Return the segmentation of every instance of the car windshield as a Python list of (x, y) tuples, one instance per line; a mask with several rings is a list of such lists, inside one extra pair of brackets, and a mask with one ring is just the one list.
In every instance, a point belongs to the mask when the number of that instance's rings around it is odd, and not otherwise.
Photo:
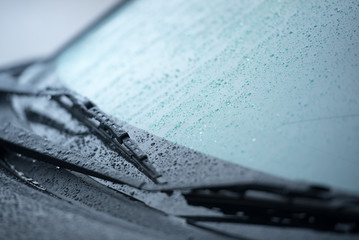
[(359, 153), (359, 58), (359, 4), (354, 1), (252, 1), (218, 1), (146, 1), (136, 0), (119, 9), (106, 20), (60, 54), (55, 61), (56, 74), (68, 87), (88, 97), (108, 113), (137, 127), (176, 143), (219, 158), (251, 168), (291, 179), (311, 181), (352, 190), (359, 191), (358, 159)]

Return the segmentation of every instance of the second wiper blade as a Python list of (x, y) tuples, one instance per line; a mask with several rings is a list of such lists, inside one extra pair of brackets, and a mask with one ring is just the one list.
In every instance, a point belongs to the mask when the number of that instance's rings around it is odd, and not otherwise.
[(261, 183), (237, 184), (230, 186), (194, 188), (183, 194), (188, 204), (194, 206), (201, 206), (221, 212), (224, 215), (205, 216), (197, 215), (181, 216), (192, 222), (218, 222), (256, 224), (274, 226), (290, 227), (309, 228), (317, 230), (341, 232), (350, 232), (355, 233), (359, 231), (359, 199), (357, 196), (340, 193), (335, 193), (326, 187), (308, 185), (298, 186), (279, 185), (268, 182), (269, 183)]

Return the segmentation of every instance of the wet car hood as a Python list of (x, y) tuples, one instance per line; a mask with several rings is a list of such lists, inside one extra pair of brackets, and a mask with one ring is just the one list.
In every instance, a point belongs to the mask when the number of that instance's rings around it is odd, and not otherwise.
[[(169, 182), (164, 186), (155, 185), (140, 172), (116, 153), (105, 147), (94, 135), (75, 136), (62, 133), (42, 125), (29, 123), (24, 120), (23, 112), (28, 106), (43, 112), (49, 116), (65, 123), (67, 127), (73, 131), (87, 131), (84, 127), (71, 118), (69, 114), (52, 102), (46, 99), (22, 98), (12, 98), (12, 109), (9, 102), (4, 100), (1, 108), (3, 121), (10, 121), (33, 131), (37, 134), (45, 137), (55, 144), (64, 146), (81, 155), (90, 163), (98, 162), (116, 170), (119, 175), (123, 174), (131, 178), (146, 182), (148, 186), (154, 189), (159, 189), (194, 187), (212, 185), (223, 185), (235, 183), (262, 182), (285, 183), (291, 185), (305, 184), (287, 180), (252, 170), (208, 156), (182, 146), (175, 144), (118, 120), (121, 125), (149, 156), (151, 162), (165, 178)], [(70, 202), (75, 205), (80, 204), (106, 213), (116, 217), (120, 217), (130, 221), (134, 221), (141, 226), (147, 225), (151, 228), (155, 226), (148, 218), (159, 215), (164, 216), (162, 221), (172, 221), (166, 214), (183, 215), (187, 214), (206, 215), (215, 213), (208, 209), (189, 206), (182, 195), (176, 191), (169, 193), (163, 192), (152, 192), (137, 190), (127, 186), (89, 177), (37, 161), (17, 156), (13, 156), (10, 161), (17, 169), (33, 179), (44, 188), (44, 192), (51, 196)], [(209, 223), (209, 227), (221, 230), (225, 230), (231, 234), (227, 236), (222, 234), (221, 238), (234, 237), (240, 238), (242, 232), (249, 237), (263, 238), (265, 233), (255, 234), (259, 228), (266, 233), (276, 231), (281, 228), (267, 228), (262, 226), (250, 227), (239, 225)], [(289, 235), (300, 238), (307, 235), (325, 239), (341, 236), (345, 238), (356, 237), (351, 235), (340, 235), (328, 233), (322, 233), (305, 230), (288, 230)], [(38, 82), (39, 78), (31, 84), (42, 86), (46, 84), (60, 85), (52, 75), (48, 74)], [(205, 232), (194, 233), (195, 238), (218, 239), (218, 235), (207, 236)], [(181, 220), (175, 220), (172, 226), (168, 227), (171, 231), (177, 227), (183, 228)], [(4, 178), (11, 182), (16, 181), (2, 172)], [(184, 229), (182, 233), (191, 234), (195, 229)], [(20, 198), (26, 198), (26, 193), (22, 194), (14, 193)], [(167, 225), (161, 222), (160, 233)], [(143, 214), (147, 217), (138, 218), (137, 214)], [(138, 205), (143, 207), (147, 210), (138, 210)], [(28, 213), (31, 217), (34, 211), (29, 209)], [(126, 210), (122, 209), (121, 205), (126, 206)], [(58, 200), (52, 200), (54, 205)], [(28, 81), (24, 76), (23, 81)], [(24, 219), (24, 224), (29, 220)], [(32, 190), (26, 190), (32, 194)], [(16, 116), (12, 110), (16, 111)], [(105, 221), (113, 221), (101, 219)]]

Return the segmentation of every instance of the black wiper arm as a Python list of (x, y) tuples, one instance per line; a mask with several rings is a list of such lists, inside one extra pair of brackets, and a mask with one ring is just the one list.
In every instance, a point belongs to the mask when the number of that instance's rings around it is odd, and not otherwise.
[[(120, 153), (124, 158), (157, 184), (164, 184), (166, 182), (160, 174), (156, 170), (149, 161), (148, 156), (143, 152), (135, 141), (130, 138), (129, 134), (125, 131), (113, 120), (93, 103), (89, 100), (71, 92), (65, 93), (60, 90), (60, 94), (55, 93), (51, 93), (51, 98), (56, 101), (59, 105), (65, 109), (80, 122), (87, 126), (95, 135), (101, 139), (104, 144), (115, 151)], [(48, 90), (52, 91), (54, 90), (50, 89)]]
[(49, 88), (42, 90), (33, 90), (30, 86), (20, 85), (13, 81), (2, 81), (0, 84), (0, 93), (24, 96), (44, 96), (49, 97), (65, 109), (75, 118), (80, 122), (89, 128), (91, 132), (97, 136), (105, 145), (121, 155), (129, 162), (132, 164), (140, 171), (157, 184), (163, 184), (167, 182), (156, 170), (149, 160), (148, 156), (143, 152), (135, 141), (131, 138), (127, 132), (122, 129), (119, 125), (93, 103), (88, 99), (66, 89)]
[(239, 184), (230, 186), (199, 188), (193, 189), (183, 194), (186, 200), (189, 205), (205, 207), (219, 211), (223, 215), (205, 216), (181, 216), (192, 222), (227, 222), (292, 227), (308, 228), (318, 230), (342, 232), (359, 232), (359, 197), (345, 194), (334, 193), (329, 189), (323, 187), (307, 185), (290, 187), (286, 185), (280, 185), (268, 183), (251, 183), (241, 185)]

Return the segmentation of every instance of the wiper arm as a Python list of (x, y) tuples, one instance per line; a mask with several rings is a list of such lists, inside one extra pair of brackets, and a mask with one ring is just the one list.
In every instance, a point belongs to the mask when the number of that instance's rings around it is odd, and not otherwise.
[(286, 185), (279, 185), (268, 183), (247, 184), (217, 187), (197, 188), (189, 191), (183, 194), (186, 200), (189, 205), (205, 207), (219, 211), (223, 215), (205, 216), (182, 216), (192, 223), (205, 222), (226, 222), (291, 227), (308, 228), (318, 230), (342, 232), (359, 232), (359, 199), (357, 196), (335, 193), (325, 187), (307, 185), (300, 187), (298, 186), (290, 187)]
[(147, 155), (143, 152), (135, 141), (130, 138), (129, 134), (125, 131), (113, 120), (88, 99), (66, 89), (48, 88), (37, 91), (28, 86), (23, 85), (19, 85), (12, 81), (2, 81), (0, 87), (0, 93), (24, 96), (45, 96), (57, 102), (61, 107), (65, 109), (75, 118), (81, 123), (88, 127), (90, 131), (100, 139), (105, 145), (121, 155), (122, 156), (155, 183), (158, 184), (163, 184), (167, 182), (156, 170), (151, 164)]
[(48, 89), (51, 93), (48, 95), (80, 122), (87, 126), (96, 136), (100, 138), (105, 145), (122, 155), (126, 160), (132, 164), (149, 178), (156, 184), (163, 184), (167, 182), (164, 179), (156, 170), (149, 161), (148, 156), (143, 152), (135, 141), (130, 138), (129, 134), (125, 131), (113, 120), (93, 103), (89, 100), (71, 92), (61, 92), (57, 93), (58, 90)]

